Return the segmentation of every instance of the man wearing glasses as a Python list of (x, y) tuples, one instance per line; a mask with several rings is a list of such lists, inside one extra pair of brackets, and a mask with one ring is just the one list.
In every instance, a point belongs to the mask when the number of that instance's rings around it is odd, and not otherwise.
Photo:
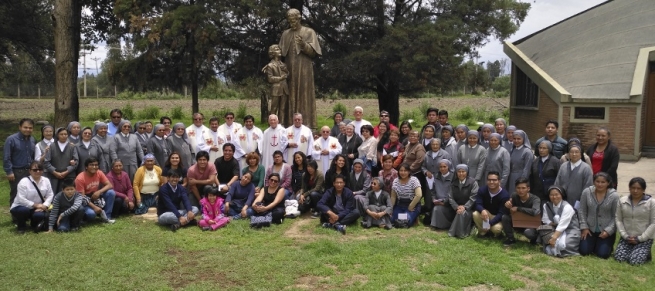
[(314, 142), (314, 146), (313, 150), (312, 157), (318, 164), (320, 170), (325, 174), (329, 168), (331, 164), (333, 159), (342, 152), (342, 147), (337, 138), (330, 136), (330, 128), (327, 126), (323, 126), (321, 129), (321, 137)]
[(235, 137), (238, 130), (242, 128), (242, 125), (234, 121), (235, 116), (233, 112), (227, 112), (224, 116), (225, 122), (221, 125), (220, 125), (218, 129), (226, 136), (228, 142), (234, 143)]
[(476, 198), (475, 211), (473, 214), (473, 220), (478, 231), (478, 236), (488, 236), (493, 235), (497, 237), (503, 232), (502, 222), (502, 218), (507, 212), (505, 206), (510, 197), (507, 191), (500, 186), (500, 173), (492, 171), (487, 174), (487, 185), (479, 188)]
[(107, 128), (108, 126), (107, 132), (107, 136), (113, 136), (117, 133), (120, 132), (119, 124), (122, 120), (122, 115), (123, 117), (122, 111), (119, 109), (114, 109), (110, 112), (111, 122), (108, 123)]
[(204, 119), (204, 115), (198, 112), (193, 114), (193, 124), (186, 128), (186, 132), (191, 146), (193, 157), (197, 153), (201, 151), (205, 151), (209, 152), (211, 149), (212, 141), (211, 143), (212, 137), (210, 131), (203, 123)]
[[(380, 116), (380, 122), (384, 122), (388, 123), (390, 128), (386, 130), (388, 132), (393, 129), (398, 129), (396, 126), (390, 123), (390, 119), (389, 114), (386, 110), (382, 110), (380, 113), (379, 118)], [(379, 123), (378, 125), (374, 127), (374, 137), (376, 137), (376, 139), (379, 135)]]
[(293, 125), (287, 128), (286, 131), (288, 143), (285, 153), (285, 159), (289, 164), (293, 164), (294, 158), (294, 154), (299, 151), (304, 153), (309, 158), (312, 154), (312, 149), (314, 142), (312, 131), (307, 126), (303, 125), (303, 116), (299, 113), (295, 113), (293, 116)]

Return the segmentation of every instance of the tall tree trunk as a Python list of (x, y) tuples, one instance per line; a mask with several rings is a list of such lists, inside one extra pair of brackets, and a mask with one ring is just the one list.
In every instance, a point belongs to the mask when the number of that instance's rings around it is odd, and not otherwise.
[(78, 64), (80, 43), (81, 21), (81, 5), (78, 0), (55, 0), (53, 15), (55, 58), (55, 118), (54, 123), (56, 127), (65, 126), (71, 121), (75, 120), (79, 120), (79, 104), (77, 91)]
[(385, 72), (377, 76), (377, 83), (376, 90), (378, 97), (378, 103), (380, 111), (385, 110), (389, 112), (390, 122), (398, 127), (399, 115), (399, 85), (397, 81), (390, 78), (388, 76)]

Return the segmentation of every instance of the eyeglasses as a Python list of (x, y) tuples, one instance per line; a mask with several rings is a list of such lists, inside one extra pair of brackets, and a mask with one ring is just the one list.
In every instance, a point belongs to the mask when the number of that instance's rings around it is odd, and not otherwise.
[(35, 172), (41, 172), (44, 170), (42, 169), (34, 168), (36, 169), (30, 169), (30, 171)]
[(272, 183), (277, 183), (280, 181), (276, 179), (270, 179), (268, 180)]
[(84, 132), (81, 134), (86, 135), (90, 135), (93, 133), (88, 132)]
[(330, 133), (330, 131), (321, 131), (324, 133)]

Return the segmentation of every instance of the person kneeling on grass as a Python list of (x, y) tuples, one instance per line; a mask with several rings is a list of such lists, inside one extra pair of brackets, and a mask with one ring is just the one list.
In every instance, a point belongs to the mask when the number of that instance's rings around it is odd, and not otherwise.
[(476, 198), (476, 210), (473, 214), (473, 220), (478, 230), (478, 235), (481, 236), (493, 235), (497, 237), (501, 234), (503, 229), (501, 221), (503, 216), (506, 212), (505, 204), (509, 199), (509, 194), (500, 185), (500, 173), (492, 171), (487, 174), (487, 185), (479, 189)]
[[(171, 230), (175, 233), (181, 226), (196, 225), (195, 216), (199, 214), (198, 207), (192, 206), (189, 200), (187, 191), (183, 186), (179, 185), (179, 175), (175, 170), (170, 170), (166, 175), (168, 178), (168, 182), (160, 187), (157, 209), (158, 219), (158, 223), (165, 226), (169, 225)], [(179, 208), (182, 203), (183, 209)]]
[(338, 175), (334, 178), (333, 187), (327, 189), (320, 200), (317, 204), (317, 208), (320, 210), (321, 214), (320, 220), (324, 228), (333, 228), (343, 234), (346, 235), (346, 226), (356, 222), (360, 215), (356, 207), (355, 199), (351, 190), (345, 187), (345, 179), (343, 175)]
[(51, 209), (49, 221), (48, 232), (53, 232), (56, 226), (58, 231), (63, 232), (72, 231), (76, 231), (79, 229), (81, 221), (84, 216), (84, 207), (82, 206), (83, 196), (75, 190), (75, 184), (73, 179), (65, 179), (62, 183), (63, 190), (56, 195), (55, 196), (52, 202), (53, 208)]
[[(502, 226), (507, 238), (504, 242), (505, 246), (513, 245), (516, 241), (514, 234), (514, 230), (512, 222), (512, 214), (519, 212), (536, 217), (541, 215), (541, 202), (538, 196), (531, 194), (528, 180), (524, 177), (519, 177), (515, 183), (515, 189), (516, 193), (511, 195), (511, 199), (504, 203), (508, 213), (502, 216)], [(529, 239), (531, 244), (535, 244), (538, 236), (537, 230), (533, 228), (522, 228), (517, 230), (523, 231), (523, 234)]]
[(81, 172), (75, 179), (75, 185), (77, 192), (85, 194), (83, 203), (84, 207), (86, 221), (92, 221), (98, 214), (106, 224), (116, 222), (111, 218), (113, 210), (115, 195), (112, 184), (102, 171), (99, 170), (99, 162), (95, 157), (90, 157), (85, 162), (85, 171)]

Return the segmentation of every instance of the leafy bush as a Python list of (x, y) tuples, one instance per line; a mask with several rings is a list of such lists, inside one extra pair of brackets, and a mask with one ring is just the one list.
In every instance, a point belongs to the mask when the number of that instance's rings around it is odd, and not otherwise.
[(223, 118), (227, 113), (233, 111), (229, 108), (223, 107), (217, 110), (216, 109), (212, 111), (212, 115), (210, 116), (220, 117), (218, 118)]
[(244, 118), (247, 114), (247, 106), (246, 104), (241, 102), (242, 103), (239, 103), (237, 110), (235, 113), (235, 119), (240, 120)]
[(136, 114), (135, 114), (133, 106), (132, 107), (131, 103), (127, 103), (121, 110), (123, 114), (123, 119), (131, 120), (135, 118), (136, 118)]
[(92, 111), (86, 116), (84, 120), (94, 121), (99, 120), (104, 121), (109, 119), (110, 117), (110, 111), (106, 108), (99, 108)]
[(183, 99), (184, 96), (175, 92), (159, 92), (155, 91), (141, 92), (124, 91), (118, 94), (117, 99), (122, 100), (174, 100)]
[(217, 80), (208, 83), (200, 92), (199, 95), (199, 99), (244, 99), (244, 95), (240, 92), (234, 89), (229, 88), (225, 83), (219, 80)]
[(509, 92), (511, 84), (511, 75), (507, 75), (505, 76), (501, 76), (495, 79), (491, 86), (495, 93), (496, 92), (502, 92), (506, 91)]
[(170, 116), (173, 120), (174, 119), (178, 120), (183, 118), (184, 116), (183, 108), (180, 106), (176, 106), (171, 109)]
[(422, 115), (426, 115), (427, 111), (432, 105), (427, 102), (421, 102), (421, 103), (418, 108), (418, 110), (421, 114)]
[[(340, 112), (344, 114), (345, 115), (348, 109), (347, 108), (343, 103), (338, 102), (333, 106), (332, 111), (333, 113)], [(345, 116), (344, 117), (345, 119)]]
[(475, 114), (475, 110), (472, 108), (468, 106), (465, 107), (455, 112), (454, 116), (458, 119), (463, 120), (468, 120), (473, 118)]
[(144, 110), (139, 111), (138, 115), (139, 119), (145, 119), (143, 120), (152, 119), (156, 119), (160, 118), (160, 108), (156, 106), (149, 106), (143, 109)]
[(405, 110), (401, 112), (400, 121), (404, 121), (413, 120), (413, 124), (420, 124), (421, 121), (423, 121), (423, 115), (418, 108), (414, 108), (414, 109)]

